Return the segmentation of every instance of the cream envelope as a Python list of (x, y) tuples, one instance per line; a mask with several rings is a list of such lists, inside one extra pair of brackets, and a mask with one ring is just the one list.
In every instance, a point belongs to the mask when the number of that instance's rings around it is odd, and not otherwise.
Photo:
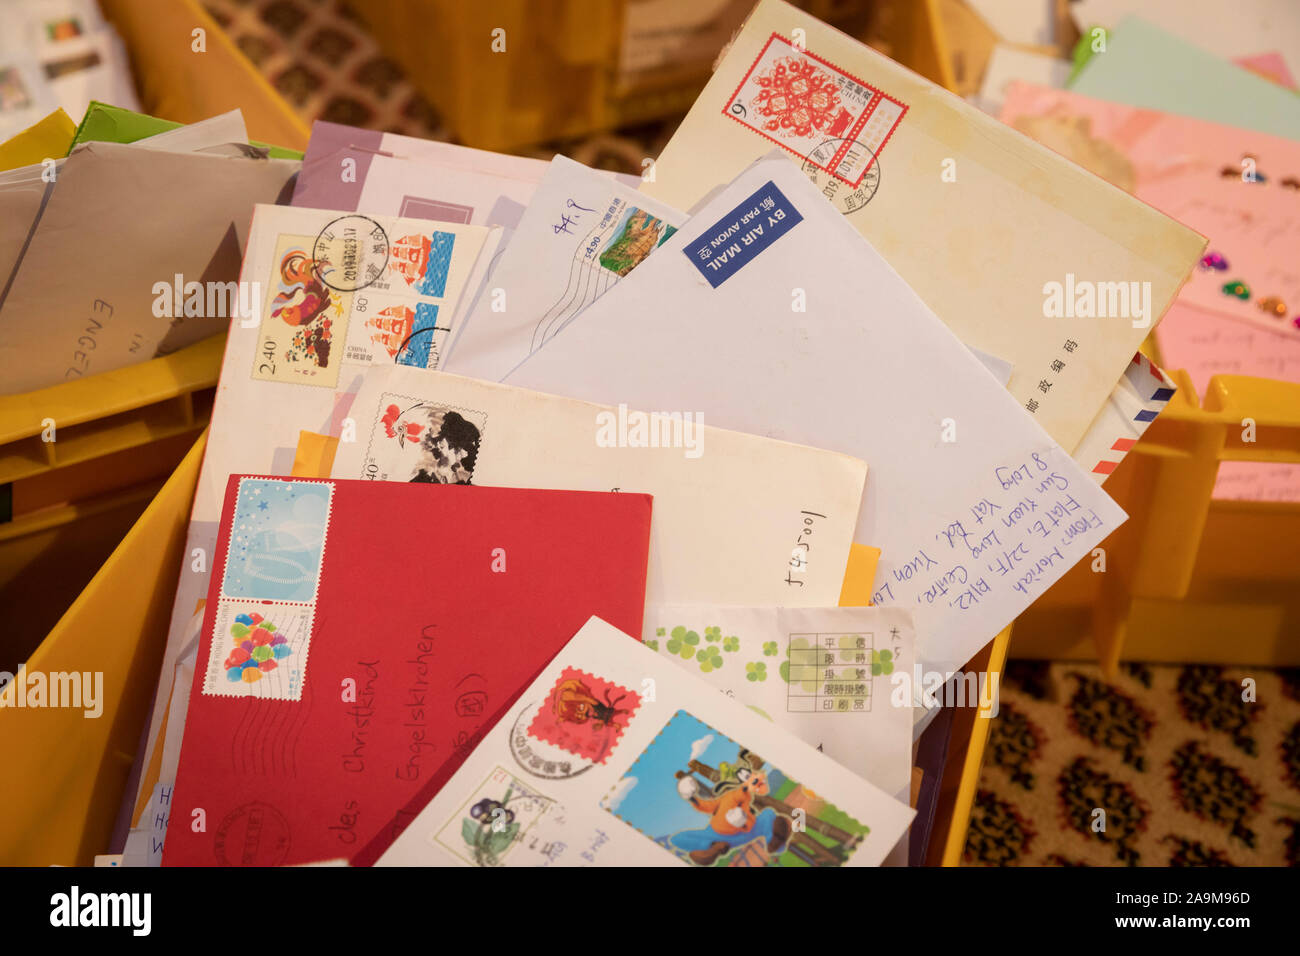
[(915, 812), (781, 728), (709, 686), (594, 616), (563, 650), (378, 860), (378, 865), (561, 866), (648, 866), (879, 865), (906, 831)]
[[(445, 334), (442, 318), (454, 311), (488, 230), (482, 227), (266, 205), (256, 205), (240, 285), (255, 292), (248, 317), (231, 322), (205, 455), (196, 490), (181, 571), (145, 753), (153, 753), (183, 636), (197, 602), (205, 598), (227, 480), (232, 473), (290, 474), (301, 429), (339, 435), (349, 406), (368, 369), (378, 364), (425, 359), (423, 345)], [(395, 327), (408, 325), (431, 333), (428, 337)]]
[[(1152, 325), (1159, 319), (1201, 254), (1201, 237), (1007, 128), (957, 97), (780, 0), (761, 0), (656, 164), (654, 181), (642, 187), (649, 195), (685, 210), (776, 145), (786, 151), (850, 225), (876, 249), (963, 342), (1013, 363), (1009, 391), (1068, 452), (1074, 450)], [(1145, 283), (1126, 305), (1117, 295), (1073, 318), (1052, 317), (1051, 292), (1076, 279), (1090, 283)], [(1079, 345), (1060, 371), (1053, 370), (1067, 339)], [(803, 53), (790, 42), (795, 29), (807, 38)]]
[(647, 604), (643, 632), (645, 644), (731, 697), (756, 710), (813, 747), (886, 792), (906, 800), (911, 782), (913, 713), (910, 685), (913, 668), (915, 637), (911, 612), (902, 608), (852, 607), (797, 608), (779, 607), (678, 606)]
[[(703, 413), (712, 424), (838, 451), (867, 461), (872, 471), (855, 538), (882, 548), (873, 603), (914, 608), (920, 658), (938, 670), (956, 670), (1126, 517), (873, 250), (821, 196), (797, 167), (775, 155), (757, 162), (703, 208), (655, 254), (506, 379), (511, 384), (638, 408), (678, 408)], [(1075, 361), (1058, 339), (1058, 353)]]
[(75, 148), (65, 162), (0, 307), (0, 363), (7, 371), (0, 393), (21, 392), (130, 365), (226, 330), (229, 310), (189, 316), (159, 308), (158, 282), (171, 284), (179, 273), (182, 283), (233, 283), (237, 277), (252, 203), (276, 201), (298, 169), (298, 162), (161, 151), (98, 141)]
[[(332, 473), (334, 478), (438, 482), (528, 488), (642, 492), (654, 495), (647, 602), (834, 605), (840, 593), (867, 470), (862, 462), (846, 456), (710, 427), (696, 421), (643, 416), (625, 408), (610, 408), (447, 374), (430, 375), (404, 368), (387, 368), (368, 374), (349, 415), (356, 423), (356, 441), (340, 442)], [(660, 447), (646, 445), (654, 435)]]
[(572, 319), (627, 275), (686, 220), (685, 214), (647, 198), (634, 189), (564, 157), (556, 155), (509, 244), (492, 271), (492, 294), (480, 297), (444, 366), (446, 371), (498, 382)]

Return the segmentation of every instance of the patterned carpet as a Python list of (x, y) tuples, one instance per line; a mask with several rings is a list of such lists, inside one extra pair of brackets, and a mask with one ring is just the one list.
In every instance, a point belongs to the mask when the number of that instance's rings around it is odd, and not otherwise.
[(1001, 710), (993, 725), (967, 839), (967, 865), (1138, 865), (1157, 866), (1300, 865), (1300, 671), (1128, 664), (1114, 682), (1106, 682), (1095, 665), (1019, 661), (1010, 663), (1002, 685)]
[[(1013, 661), (1003, 682), (1001, 712), (993, 727), (968, 836), (966, 862), (971, 865), (1300, 865), (1300, 672), (1220, 670), (1216, 668), (1130, 665), (1113, 684), (1105, 681), (1095, 666)], [(282, 95), (306, 117), (436, 139), (452, 139), (437, 111), (415, 90), (339, 0), (204, 0), (205, 5)], [(528, 153), (546, 158), (559, 151), (590, 166), (639, 174), (642, 156), (656, 156), (677, 123), (673, 121), (537, 147)], [(1244, 677), (1256, 680), (1255, 703), (1242, 702)]]

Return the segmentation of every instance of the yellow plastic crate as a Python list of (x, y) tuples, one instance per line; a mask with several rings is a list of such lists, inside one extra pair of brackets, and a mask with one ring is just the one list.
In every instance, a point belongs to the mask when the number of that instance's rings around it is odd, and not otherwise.
[[(713, 61), (752, 7), (754, 0), (702, 5), (713, 17), (691, 24), (691, 12), (702, 7), (683, 0), (623, 0), (595, 3), (578, 0), (506, 0), (469, 4), (459, 0), (367, 0), (350, 5), (383, 47), (442, 114), (461, 143), (485, 149), (506, 150), (685, 113), (708, 81)], [(941, 38), (935, 0), (795, 0), (809, 14), (867, 41), (904, 65), (952, 90), (951, 62)]]
[[(6, 626), (0, 634), (0, 665), (18, 662), (38, 644), (175, 468), (209, 418), (224, 345), (218, 337), (143, 364), (20, 395), (0, 396), (0, 605), (6, 608)], [(239, 106), (253, 139), (304, 149), (310, 131), (195, 0), (101, 0), (101, 7), (127, 44), (144, 111), (187, 124)], [(195, 30), (204, 30), (205, 53), (193, 52)], [(42, 441), (48, 419), (55, 423), (55, 442)]]
[[(167, 634), (177, 578), (183, 565), (186, 530), (207, 436), (199, 439), (110, 557), (27, 662), (31, 671), (104, 673), (103, 714), (88, 720), (79, 709), (0, 709), (0, 765), (14, 785), (0, 789), (0, 865), (85, 865), (107, 848), (149, 707)], [(958, 712), (942, 777), (929, 863), (958, 864), (990, 723), (968, 708)], [(970, 666), (979, 671), (999, 671), (1005, 659), (1009, 631), (1000, 635)]]
[[(1130, 515), (1129, 521), (1103, 542), (1106, 572), (1097, 574), (1088, 560), (1077, 565), (1016, 621), (1013, 656), (1058, 659), (1098, 658), (1106, 672), (1113, 674), (1120, 659), (1281, 666), (1300, 666), (1300, 503), (1212, 500), (1212, 492), (1220, 461), (1300, 462), (1300, 384), (1223, 374), (1212, 378), (1203, 404), (1199, 405), (1188, 375), (1172, 372), (1180, 388), (1173, 399), (1107, 481), (1106, 489)], [(1256, 442), (1242, 441), (1247, 418), (1254, 422)]]

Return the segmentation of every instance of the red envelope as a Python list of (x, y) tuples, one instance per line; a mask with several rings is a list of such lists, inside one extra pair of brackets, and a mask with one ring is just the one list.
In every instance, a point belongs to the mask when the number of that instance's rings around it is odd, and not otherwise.
[(648, 495), (253, 477), (236, 475), (229, 480), (164, 851), (163, 865), (281, 865), (378, 854), (460, 765), (479, 740), (592, 614), (633, 635), (641, 632), (652, 499)]

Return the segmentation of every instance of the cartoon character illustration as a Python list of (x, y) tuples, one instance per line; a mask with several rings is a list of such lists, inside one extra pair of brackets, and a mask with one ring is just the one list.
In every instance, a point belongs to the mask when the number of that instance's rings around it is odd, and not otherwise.
[(584, 724), (593, 720), (595, 729), (601, 729), (615, 722), (618, 716), (630, 711), (616, 707), (627, 695), (621, 695), (616, 699), (610, 700), (610, 689), (606, 687), (603, 702), (597, 699), (587, 685), (578, 679), (572, 678), (562, 682), (552, 696), (552, 708), (558, 722), (570, 722)]
[(791, 821), (770, 806), (755, 810), (755, 798), (767, 796), (770, 791), (767, 775), (751, 752), (741, 748), (736, 766), (724, 765), (720, 768), (720, 780), (712, 787), (711, 796), (701, 796), (702, 786), (691, 771), (676, 772), (678, 794), (694, 808), (709, 817), (708, 825), (701, 829), (681, 831), (670, 838), (670, 843), (698, 865), (709, 866), (730, 850), (760, 839), (765, 841), (768, 854), (774, 856), (783, 851), (791, 832)]

